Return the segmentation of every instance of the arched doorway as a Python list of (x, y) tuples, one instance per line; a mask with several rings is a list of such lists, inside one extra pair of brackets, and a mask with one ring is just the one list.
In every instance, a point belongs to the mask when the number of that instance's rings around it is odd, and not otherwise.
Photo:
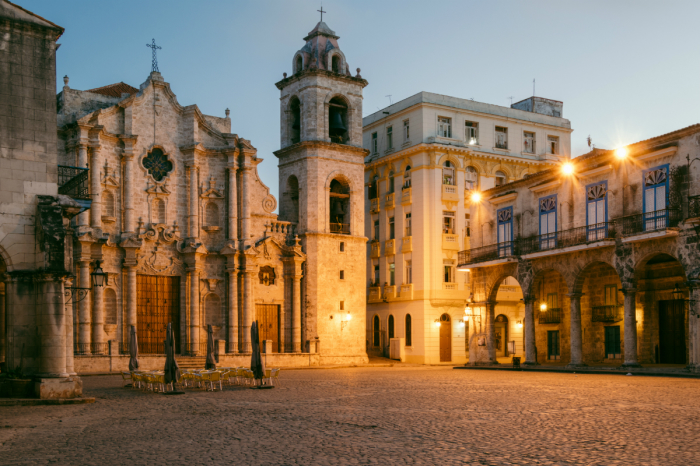
[(570, 316), (568, 311), (570, 308), (568, 287), (563, 277), (558, 271), (550, 269), (538, 272), (534, 278), (532, 288), (535, 301), (534, 305), (535, 323), (535, 344), (537, 363), (568, 363), (570, 359), (569, 335), (570, 331)]
[(507, 346), (509, 341), (508, 336), (508, 317), (500, 313), (495, 319), (494, 332), (494, 346), (496, 354), (496, 357), (504, 357), (508, 356), (508, 350)]
[(452, 333), (451, 317), (447, 314), (442, 314), (439, 319), (439, 323), (440, 325), (439, 330), (440, 352), (440, 362), (452, 362), (452, 345), (451, 341)]
[[(496, 281), (488, 301), (495, 302), (493, 322), (493, 349), (495, 358), (501, 358), (514, 355), (525, 355), (524, 340), (524, 331), (525, 309), (523, 292), (519, 282), (512, 276), (506, 276)], [(485, 332), (483, 336), (488, 337), (485, 325), (481, 329), (477, 327), (478, 322), (474, 322), (474, 329), (469, 328), (471, 333)], [(484, 324), (489, 316), (484, 314)], [(479, 360), (477, 354), (473, 361)], [(513, 345), (513, 350), (509, 349)]]

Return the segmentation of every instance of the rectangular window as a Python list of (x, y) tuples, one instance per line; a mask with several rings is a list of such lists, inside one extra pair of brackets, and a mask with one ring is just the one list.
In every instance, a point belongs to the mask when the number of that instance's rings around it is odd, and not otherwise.
[(405, 283), (408, 284), (412, 283), (412, 262), (412, 260), (405, 261)]
[(478, 187), (478, 173), (474, 167), (468, 166), (465, 172), (465, 190), (476, 190)]
[(444, 265), (444, 282), (447, 283), (453, 283), (454, 273), (454, 269), (452, 265)]
[(606, 306), (618, 306), (618, 300), (617, 285), (606, 285), (604, 288), (604, 297)]
[(378, 152), (378, 143), (377, 132), (373, 132), (371, 138), (372, 136), (371, 145), (371, 150), (372, 154), (377, 154)]
[(389, 220), (389, 239), (395, 239), (395, 217), (390, 217)]
[(478, 145), (478, 123), (469, 121), (465, 121), (465, 140), (467, 144), (472, 145)]
[(508, 149), (508, 131), (506, 127), (502, 127), (496, 126), (495, 130), (496, 136), (496, 148), (503, 149)]
[(513, 255), (513, 224), (512, 217), (513, 207), (506, 207), (497, 211), (497, 231), (498, 253), (499, 257), (507, 257)]
[(466, 213), (468, 214), (465, 214), (465, 237), (470, 237), (470, 228), (471, 224), (470, 219), (470, 214)]
[(555, 248), (557, 243), (556, 233), (557, 231), (557, 194), (549, 196), (539, 199), (540, 236), (540, 240), (539, 244), (540, 250), (545, 250)]
[(558, 301), (558, 293), (551, 293), (547, 294), (547, 303), (548, 309), (557, 309), (559, 308)]
[(394, 263), (390, 263), (389, 266), (389, 279), (390, 277), (389, 284), (390, 286), (394, 286), (395, 284), (395, 265)]
[(547, 334), (548, 360), (560, 360), (560, 350), (559, 335), (559, 331), (548, 331)]
[(374, 223), (374, 238), (375, 240), (379, 240), (379, 220), (375, 220)]
[(547, 150), (548, 154), (557, 155), (559, 154), (559, 137), (555, 136), (548, 136), (547, 141)]
[(620, 327), (618, 326), (609, 326), (605, 328), (605, 348), (606, 358), (611, 359), (621, 359), (621, 353)]
[(380, 281), (380, 269), (379, 264), (376, 264), (374, 267), (374, 286), (381, 286), (379, 285)]
[(393, 149), (393, 127), (391, 126), (387, 128), (387, 150), (389, 150)]
[(339, 245), (340, 252), (344, 252), (345, 250), (344, 246), (345, 244), (344, 242), (340, 242), (340, 247)]
[(607, 220), (607, 181), (604, 181), (586, 186), (587, 218), (587, 233), (588, 241), (592, 241), (606, 238), (608, 229)]
[(340, 301), (340, 310), (344, 310), (344, 301)]
[(404, 142), (409, 142), (410, 138), (410, 127), (409, 120), (404, 120), (403, 123), (403, 138)]
[(443, 211), (443, 234), (454, 234), (455, 220), (455, 212)]
[(535, 132), (529, 132), (525, 131), (523, 137), (524, 137), (523, 152), (530, 153), (534, 154), (536, 152), (536, 148), (535, 143), (536, 143), (535, 136)]
[(340, 280), (344, 280), (344, 270), (340, 270), (339, 276)]
[(438, 137), (450, 138), (452, 137), (451, 130), (451, 118), (442, 117), (438, 117)]
[(409, 237), (412, 236), (411, 216), (411, 212), (405, 214), (405, 236)]

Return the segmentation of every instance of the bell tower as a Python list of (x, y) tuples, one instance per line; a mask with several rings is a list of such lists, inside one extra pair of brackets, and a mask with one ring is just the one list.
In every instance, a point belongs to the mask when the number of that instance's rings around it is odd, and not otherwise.
[(366, 303), (366, 238), (364, 234), (364, 158), (369, 152), (362, 148), (362, 90), (369, 83), (361, 77), (359, 67), (355, 76), (351, 75), (345, 56), (338, 46), (338, 36), (322, 20), (304, 39), (305, 45), (293, 55), (291, 74), (275, 84), (281, 92), (281, 149), (275, 152), (279, 160), (280, 219), (297, 223), (296, 231), (307, 257), (299, 296), (292, 297), (301, 300), (299, 324), (292, 315), (292, 331), (301, 326), (301, 352), (318, 352), (322, 364), (367, 362), (365, 317)]

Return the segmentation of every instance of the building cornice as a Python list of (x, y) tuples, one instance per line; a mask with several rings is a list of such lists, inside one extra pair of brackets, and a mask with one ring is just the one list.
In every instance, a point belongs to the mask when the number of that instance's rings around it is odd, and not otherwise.
[(280, 90), (281, 90), (293, 83), (299, 81), (303, 78), (313, 76), (326, 77), (339, 80), (358, 85), (362, 88), (366, 87), (368, 85), (368, 81), (360, 77), (356, 77), (344, 75), (320, 69), (309, 69), (296, 73), (289, 77), (288, 76), (274, 85)]
[(369, 150), (359, 147), (329, 142), (326, 141), (310, 140), (299, 142), (273, 152), (273, 154), (279, 158), (281, 158), (304, 149), (322, 148), (327, 149), (331, 149), (342, 152), (351, 153), (354, 155), (365, 157), (369, 154)]

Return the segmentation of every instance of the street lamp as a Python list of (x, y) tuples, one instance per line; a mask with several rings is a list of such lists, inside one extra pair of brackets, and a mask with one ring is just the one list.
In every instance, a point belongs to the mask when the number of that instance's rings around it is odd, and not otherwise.
[[(64, 292), (66, 297), (68, 298), (67, 304), (73, 299), (75, 304), (86, 298), (91, 289), (91, 287), (67, 287)], [(95, 267), (90, 275), (91, 277), (92, 287), (103, 287), (105, 282), (106, 274), (101, 267), (101, 261), (96, 259)]]
[(91, 275), (93, 286), (101, 287), (103, 286), (106, 275), (102, 268), (100, 267), (101, 263), (100, 259), (96, 261), (95, 267)]

